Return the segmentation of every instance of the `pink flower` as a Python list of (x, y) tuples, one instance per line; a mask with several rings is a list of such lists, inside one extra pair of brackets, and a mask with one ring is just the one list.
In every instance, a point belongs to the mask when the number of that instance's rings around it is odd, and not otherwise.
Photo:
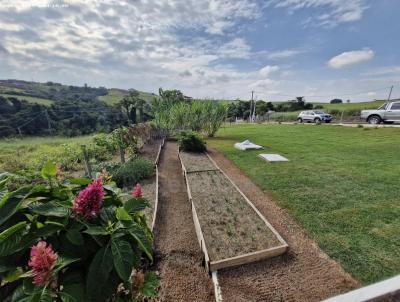
[(73, 210), (77, 215), (82, 216), (86, 219), (90, 219), (96, 217), (102, 205), (104, 199), (104, 195), (102, 179), (96, 179), (93, 183), (89, 185), (83, 190), (79, 193), (74, 202), (73, 206)]
[(33, 283), (37, 286), (42, 286), (46, 284), (51, 280), (54, 268), (56, 264), (58, 256), (53, 250), (50, 244), (47, 247), (47, 243), (44, 241), (40, 241), (36, 246), (32, 246), (30, 254), (30, 259), (28, 265), (32, 268), (34, 280)]
[(132, 196), (135, 198), (141, 198), (142, 196), (142, 190), (140, 184), (137, 184), (135, 187), (133, 193), (132, 191)]

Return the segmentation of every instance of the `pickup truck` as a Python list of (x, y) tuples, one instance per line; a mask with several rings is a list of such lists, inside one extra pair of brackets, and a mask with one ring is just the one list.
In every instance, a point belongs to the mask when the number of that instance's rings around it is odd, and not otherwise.
[(361, 113), (361, 119), (365, 120), (369, 123), (372, 124), (389, 123), (400, 122), (400, 101), (396, 101), (394, 102), (390, 102), (386, 103), (377, 109), (375, 110), (362, 110)]

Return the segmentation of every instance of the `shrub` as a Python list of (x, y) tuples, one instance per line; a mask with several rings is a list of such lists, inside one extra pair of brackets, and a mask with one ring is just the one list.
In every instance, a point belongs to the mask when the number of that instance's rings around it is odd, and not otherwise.
[[(151, 245), (153, 236), (146, 223), (142, 210), (148, 206), (148, 202), (142, 198), (134, 198), (128, 194), (123, 193), (111, 183), (103, 184), (102, 178), (94, 181), (82, 178), (61, 182), (57, 180), (57, 167), (48, 161), (41, 171), (42, 178), (35, 184), (28, 183), (15, 190), (6, 185), (9, 175), (2, 175), (0, 183), (0, 258), (1, 278), (0, 301), (138, 301), (154, 296), (159, 281), (153, 273), (142, 274), (141, 270), (153, 260)], [(134, 282), (138, 279), (142, 281), (138, 284)]]
[(122, 165), (114, 171), (110, 171), (112, 178), (120, 188), (129, 186), (134, 185), (140, 181), (140, 180), (145, 179), (151, 177), (154, 173), (154, 165), (150, 161), (138, 158), (129, 161)]
[(191, 152), (204, 152), (206, 149), (205, 143), (201, 136), (197, 133), (192, 131), (183, 131), (179, 134), (178, 138), (179, 146), (181, 150)]

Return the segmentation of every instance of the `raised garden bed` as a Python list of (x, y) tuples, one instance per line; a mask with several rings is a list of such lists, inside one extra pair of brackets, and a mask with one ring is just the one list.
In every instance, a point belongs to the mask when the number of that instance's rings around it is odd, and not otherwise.
[(205, 153), (180, 152), (179, 155), (182, 163), (186, 171), (186, 172), (205, 171), (209, 171), (218, 170), (218, 168), (210, 161)]
[[(179, 155), (186, 181), (189, 199), (192, 204), (193, 218), (199, 243), (205, 255), (206, 268), (211, 271), (257, 261), (282, 254), (288, 249), (288, 245), (256, 208), (231, 180), (219, 169), (207, 154), (201, 154), (194, 156), (181, 151)], [(187, 167), (197, 167), (199, 171), (192, 171)], [(203, 163), (208, 169), (201, 169)]]
[[(150, 203), (150, 207), (145, 209), (144, 212), (147, 222), (151, 229), (153, 231), (155, 223), (158, 205), (158, 195), (159, 190), (158, 185), (158, 179), (159, 175), (158, 170), (158, 165), (162, 148), (163, 148), (166, 139), (157, 139), (159, 140), (154, 140), (144, 146), (141, 151), (139, 156), (147, 159), (154, 162), (156, 173), (152, 178), (143, 180), (140, 183), (142, 190), (143, 197), (147, 199)], [(133, 188), (129, 188), (132, 193)]]

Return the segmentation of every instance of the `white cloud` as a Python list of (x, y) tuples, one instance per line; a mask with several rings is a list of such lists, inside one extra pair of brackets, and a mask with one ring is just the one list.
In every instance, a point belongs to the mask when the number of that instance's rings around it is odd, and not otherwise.
[(270, 0), (267, 5), (279, 8), (287, 8), (291, 13), (301, 9), (315, 9), (323, 7), (325, 12), (316, 17), (311, 17), (306, 21), (305, 25), (315, 25), (331, 27), (336, 26), (341, 23), (351, 22), (356, 21), (361, 19), (364, 11), (369, 7), (366, 4), (366, 0)]
[(246, 42), (244, 39), (240, 38), (236, 38), (231, 41), (219, 47), (218, 54), (224, 57), (233, 58), (249, 58), (250, 54), (251, 48)]
[(267, 54), (267, 58), (273, 60), (285, 59), (293, 57), (305, 52), (307, 51), (300, 49), (284, 49), (282, 50), (275, 51)]
[(266, 65), (266, 66), (262, 68), (259, 70), (259, 74), (264, 77), (269, 77), (270, 74), (279, 70), (280, 69), (279, 66), (273, 65)]
[(362, 63), (372, 60), (374, 56), (374, 52), (372, 50), (368, 49), (362, 49), (364, 50), (360, 50), (344, 52), (334, 57), (329, 60), (328, 65), (332, 68), (336, 69), (340, 69), (348, 67)]

